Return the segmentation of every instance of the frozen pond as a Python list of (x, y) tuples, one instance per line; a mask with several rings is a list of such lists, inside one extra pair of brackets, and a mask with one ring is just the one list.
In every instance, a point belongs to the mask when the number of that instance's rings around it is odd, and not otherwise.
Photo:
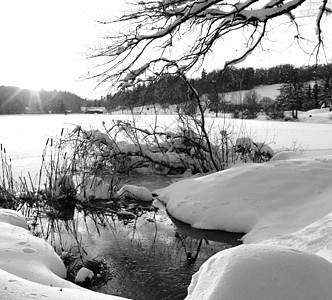
[[(69, 114), (70, 115), (16, 115), (12, 116), (4, 115), (0, 115), (0, 143), (6, 148), (7, 154), (11, 157), (14, 171), (14, 175), (26, 174), (27, 170), (32, 174), (36, 174), (39, 169), (41, 161), (41, 157), (47, 138), (59, 136), (62, 128), (72, 128), (76, 125), (81, 125), (86, 128), (103, 129), (102, 121), (105, 121), (106, 125), (111, 124), (113, 120), (126, 118), (126, 116)], [(327, 151), (332, 149), (332, 124), (319, 124), (295, 122), (286, 122), (251, 120), (241, 120), (216, 118), (206, 119), (212, 126), (217, 135), (222, 127), (239, 135), (247, 135), (251, 137), (256, 141), (263, 141), (270, 144), (274, 150), (285, 148), (292, 148), (294, 144), (301, 147), (303, 150), (321, 152)], [(170, 116), (160, 115), (157, 120), (160, 125), (167, 129), (175, 128), (176, 124), (176, 116)], [(150, 128), (151, 124), (155, 124), (154, 116), (142, 116), (139, 122), (146, 128)]]

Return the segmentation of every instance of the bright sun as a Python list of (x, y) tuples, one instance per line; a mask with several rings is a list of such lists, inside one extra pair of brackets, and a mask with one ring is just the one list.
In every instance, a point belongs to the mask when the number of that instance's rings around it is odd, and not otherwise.
[[(36, 90), (42, 89), (49, 90), (58, 89), (71, 91), (77, 89), (76, 82), (79, 77), (86, 73), (87, 68), (84, 64), (83, 56), (92, 34), (90, 28), (94, 21), (92, 18), (87, 19), (87, 10), (83, 3), (75, 1), (71, 2), (61, 0), (53, 2), (40, 0), (29, 1), (13, 0), (0, 2), (0, 10), (3, 14), (0, 19), (0, 28), (7, 30), (1, 30), (1, 41), (3, 46), (0, 50), (0, 85), (9, 85)], [(81, 6), (79, 11), (77, 5)]]

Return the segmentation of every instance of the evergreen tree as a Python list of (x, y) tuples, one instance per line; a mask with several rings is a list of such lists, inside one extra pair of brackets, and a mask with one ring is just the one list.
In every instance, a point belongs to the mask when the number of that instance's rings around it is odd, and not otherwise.
[(293, 81), (295, 82), (285, 84), (281, 87), (280, 91), (280, 95), (276, 99), (279, 105), (281, 105), (282, 109), (285, 110), (290, 110), (292, 114), (292, 118), (297, 119), (298, 115), (298, 110), (302, 109), (303, 100), (304, 96), (303, 89), (303, 85), (301, 82), (297, 82)]

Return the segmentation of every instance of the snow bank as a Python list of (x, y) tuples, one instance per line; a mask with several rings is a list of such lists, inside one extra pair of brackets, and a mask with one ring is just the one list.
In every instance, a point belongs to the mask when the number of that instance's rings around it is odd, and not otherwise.
[(28, 227), (24, 217), (15, 211), (0, 208), (0, 299), (12, 300), (23, 299), (100, 299), (118, 300), (122, 298), (97, 293), (81, 288), (70, 282), (65, 280), (66, 274), (66, 269), (62, 261), (49, 244), (42, 239), (32, 236), (27, 229)]
[(26, 229), (28, 229), (28, 226), (26, 221), (24, 217), (22, 217), (22, 214), (18, 212), (8, 209), (0, 209), (0, 226), (1, 224), (1, 223), (5, 223), (10, 224), (14, 226), (20, 227)]
[(166, 203), (168, 212), (178, 219), (196, 228), (222, 230), (247, 233), (243, 238), (244, 243), (256, 243), (266, 239), (296, 231), (323, 217), (332, 211), (332, 204), (330, 196), (332, 192), (331, 180), (332, 176), (332, 156), (325, 159), (300, 159), (272, 161), (264, 164), (247, 164), (209, 175), (198, 178), (183, 180), (156, 192), (161, 200)]
[(271, 160), (274, 161), (279, 160), (283, 160), (298, 159), (302, 158), (301, 154), (299, 152), (291, 151), (283, 151), (276, 153), (272, 158)]
[(240, 246), (219, 252), (204, 263), (192, 279), (186, 300), (236, 300), (240, 299), (253, 300), (278, 300), (282, 299), (303, 300), (330, 300), (332, 293), (331, 283), (332, 277), (332, 199), (332, 155), (310, 158), (300, 157), (289, 151), (277, 155), (272, 161), (262, 164), (248, 164), (199, 178), (183, 180), (163, 189), (156, 191), (160, 199), (166, 203), (168, 211), (176, 218), (198, 228), (226, 230), (246, 233), (242, 239), (244, 244)]
[[(41, 239), (31, 235), (27, 229), (5, 222), (0, 222), (0, 268), (6, 271), (23, 278), (38, 283), (56, 286), (69, 286), (71, 285), (62, 279), (66, 277), (66, 269), (58, 255), (54, 251), (52, 247), (48, 243)], [(18, 216), (15, 213), (15, 218)]]
[(99, 300), (121, 300), (126, 299), (119, 297), (106, 295), (104, 294), (92, 292), (81, 288), (77, 289), (74, 284), (71, 288), (59, 287), (54, 287), (46, 285), (35, 283), (14, 275), (10, 273), (5, 271), (0, 268), (0, 283), (1, 287), (0, 294), (0, 299), (12, 300), (31, 299), (41, 299), (64, 300), (92, 300), (90, 299)]
[(326, 300), (331, 299), (332, 291), (332, 265), (322, 258), (315, 255), (295, 250), (282, 247), (276, 247), (257, 245), (242, 245), (235, 248), (222, 251), (218, 253), (205, 262), (198, 272), (193, 276), (192, 281), (188, 289), (188, 295), (186, 300), (241, 300), (279, 300), (283, 299), (300, 300)]
[(316, 254), (328, 260), (332, 263), (332, 241), (331, 237), (332, 229), (332, 213), (329, 213), (324, 217), (295, 232), (274, 237), (270, 239), (261, 242), (260, 244), (269, 245), (280, 245), (289, 247), (315, 254)]
[[(314, 109), (307, 111), (298, 111), (298, 121), (302, 122), (315, 123), (320, 123), (322, 124), (327, 123), (331, 123), (332, 121), (332, 112), (328, 109), (330, 108), (322, 108), (320, 109)], [(291, 117), (291, 112), (289, 111), (285, 111), (285, 116)]]

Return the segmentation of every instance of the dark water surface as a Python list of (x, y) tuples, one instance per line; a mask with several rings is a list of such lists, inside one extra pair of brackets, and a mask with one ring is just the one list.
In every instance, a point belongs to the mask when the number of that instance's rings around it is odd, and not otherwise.
[[(107, 228), (100, 228), (100, 235), (91, 233), (83, 238), (84, 248), (92, 258), (104, 258), (111, 266), (112, 278), (103, 286), (98, 288), (98, 292), (140, 300), (185, 299), (192, 276), (207, 259), (216, 253), (238, 243), (239, 235), (231, 236), (224, 234), (225, 243), (202, 239), (194, 230), (193, 238), (189, 236), (190, 230), (176, 227), (167, 214), (162, 203), (156, 200), (153, 204), (159, 208), (158, 212), (148, 212), (138, 219), (136, 223), (125, 225), (119, 222), (115, 222), (115, 226), (111, 229)], [(165, 186), (170, 183), (162, 177), (140, 176), (130, 183), (145, 186), (151, 190)], [(223, 233), (213, 232), (212, 239), (217, 236), (219, 240), (223, 240)], [(192, 260), (197, 255), (197, 261)], [(176, 224), (181, 228), (182, 223)]]

